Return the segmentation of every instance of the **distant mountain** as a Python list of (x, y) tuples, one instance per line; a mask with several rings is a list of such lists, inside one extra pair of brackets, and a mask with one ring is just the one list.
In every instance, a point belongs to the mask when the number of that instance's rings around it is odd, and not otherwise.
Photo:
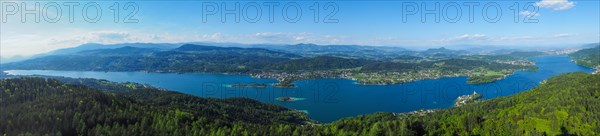
[(337, 51), (348, 51), (353, 52), (357, 50), (368, 50), (379, 49), (379, 50), (383, 49), (397, 51), (403, 51), (407, 49), (398, 47), (376, 46), (372, 46), (350, 45), (320, 45), (307, 43), (293, 44), (251, 44), (229, 43), (223, 43), (201, 42), (192, 42), (188, 44), (204, 45), (213, 46), (225, 47), (229, 47), (258, 48), (272, 49), (290, 51), (314, 52)]
[(426, 49), (428, 50), (413, 53), (412, 55), (436, 60), (442, 59), (453, 58), (464, 55), (469, 55), (472, 53), (462, 50), (453, 50), (442, 47), (440, 48)]
[(258, 48), (251, 48), (229, 47), (222, 47), (210, 46), (200, 45), (186, 44), (179, 47), (178, 48), (171, 50), (174, 51), (192, 53), (211, 53), (232, 54), (238, 54), (249, 55), (264, 56), (282, 58), (300, 58), (301, 56), (289, 53), (286, 53), (274, 51), (266, 49)]
[(423, 60), (424, 59), (423, 57), (419, 57), (411, 55), (402, 55), (400, 56), (399, 56), (393, 59), (392, 61), (397, 62), (418, 62)]
[(103, 49), (89, 50), (63, 55), (52, 55), (14, 63), (3, 64), (3, 68), (8, 69), (34, 69), (57, 70), (81, 70), (104, 71), (142, 71), (165, 72), (212, 72), (221, 73), (234, 72), (236, 73), (262, 69), (271, 64), (287, 61), (291, 59), (299, 58), (300, 56), (293, 54), (254, 48), (222, 47), (208, 46), (187, 44), (171, 50), (161, 50), (154, 48), (141, 48), (128, 46), (114, 49)]
[[(15, 62), (40, 57), (56, 55), (64, 55), (76, 53), (89, 50), (106, 49), (113, 49), (125, 47), (148, 48), (163, 51), (172, 50), (178, 48), (190, 51), (195, 50), (191, 48), (204, 49), (200, 52), (207, 52), (211, 49), (220, 49), (217, 51), (234, 51), (239, 48), (252, 49), (257, 52), (264, 53), (269, 51), (273, 51), (290, 54), (296, 54), (305, 57), (328, 56), (332, 56), (345, 58), (364, 59), (382, 61), (394, 60), (401, 56), (409, 56), (435, 58), (446, 58), (464, 55), (478, 54), (483, 55), (490, 55), (507, 54), (518, 51), (525, 51), (508, 47), (487, 45), (454, 45), (447, 48), (434, 48), (422, 51), (414, 51), (399, 47), (385, 46), (372, 46), (350, 45), (328, 45), (306, 44), (305, 43), (289, 45), (283, 44), (253, 44), (231, 43), (203, 42), (189, 42), (185, 43), (133, 43), (111, 44), (97, 44), (93, 43), (85, 44), (76, 47), (61, 49), (46, 53), (27, 57), (3, 58), (1, 63)], [(186, 47), (181, 45), (202, 45), (205, 47)], [(281, 56), (284, 57), (293, 57), (291, 56)], [(223, 47), (221, 48), (214, 48), (216, 47)]]
[(400, 55), (407, 54), (411, 53), (411, 51), (398, 47), (372, 46), (348, 45), (326, 45), (306, 44), (284, 45), (269, 45), (264, 44), (260, 45), (252, 45), (252, 47), (256, 47), (297, 54), (307, 57), (324, 56), (333, 56), (347, 58), (372, 59), (370, 60), (386, 60), (391, 59)]
[(42, 57), (57, 55), (64, 55), (76, 53), (83, 51), (91, 50), (104, 49), (113, 49), (125, 47), (148, 48), (163, 50), (173, 49), (178, 47), (182, 44), (159, 43), (132, 43), (110, 44), (104, 44), (90, 43), (86, 43), (88, 44), (83, 44), (75, 47), (59, 49), (45, 53), (35, 55), (31, 56), (16, 57), (10, 58), (0, 58), (2, 60), (0, 63), (6, 63), (15, 62)]
[(151, 48), (163, 50), (173, 49), (178, 47), (181, 45), (179, 44), (175, 44), (163, 43), (165, 44), (157, 43), (132, 43), (112, 44), (103, 44), (90, 43), (86, 44), (83, 44), (79, 46), (70, 48), (60, 49), (48, 53), (44, 56), (53, 55), (61, 55), (75, 53), (88, 50), (105, 49), (112, 49), (126, 47), (147, 48)]
[(420, 52), (420, 54), (427, 56), (429, 56), (439, 54), (449, 55), (453, 55), (455, 56), (468, 54), (468, 52), (463, 50), (453, 50), (447, 49), (443, 47), (435, 49), (430, 49)]
[[(141, 48), (129, 46), (125, 46), (125, 47), (116, 48), (112, 49), (102, 49), (90, 50), (86, 50), (74, 53), (71, 53), (71, 55), (109, 55), (113, 56), (128, 55), (141, 55), (153, 53), (161, 50), (157, 48)], [(65, 55), (67, 54), (62, 54)]]
[[(80, 70), (103, 71), (141, 71), (164, 72), (179, 72), (192, 73), (196, 72), (209, 73), (247, 73), (268, 70), (284, 70), (288, 71), (311, 70), (325, 70), (346, 69), (363, 67), (362, 71), (370, 72), (385, 71), (402, 71), (419, 68), (432, 68), (437, 61), (445, 61), (446, 67), (443, 69), (457, 69), (464, 68), (468, 65), (477, 65), (469, 68), (485, 66), (500, 66), (495, 64), (484, 64), (455, 60), (469, 53), (462, 50), (452, 50), (444, 48), (430, 49), (420, 52), (407, 51), (401, 48), (385, 47), (373, 47), (349, 45), (339, 45), (325, 46), (310, 44), (305, 44), (278, 46), (273, 48), (280, 48), (279, 52), (275, 49), (207, 46), (203, 45), (185, 44), (179, 47), (171, 49), (151, 48), (157, 46), (136, 46), (110, 46), (120, 48), (106, 48), (102, 45), (89, 44), (80, 47), (81, 51), (73, 53), (46, 56), (20, 62), (4, 64), (3, 69), (32, 69), (55, 70)], [(509, 56), (528, 57), (538, 55), (538, 52), (516, 52)], [(298, 51), (300, 55), (295, 55), (293, 51)], [(103, 49), (94, 49), (101, 45)], [(74, 48), (68, 51), (75, 51)], [(459, 64), (454, 66), (451, 64)], [(390, 48), (390, 50), (383, 49)]]
[(88, 50), (103, 49), (108, 49), (117, 48), (119, 47), (114, 47), (101, 44), (89, 43), (87, 44), (83, 44), (75, 47), (60, 49), (56, 50), (43, 54), (42, 55), (42, 56), (57, 55), (61, 55), (75, 53), (82, 51)]
[(509, 47), (488, 46), (473, 46), (471, 47), (462, 49), (460, 50), (464, 50), (470, 53), (470, 54), (487, 55), (494, 55), (507, 54), (512, 52), (523, 51), (523, 50), (511, 48)]

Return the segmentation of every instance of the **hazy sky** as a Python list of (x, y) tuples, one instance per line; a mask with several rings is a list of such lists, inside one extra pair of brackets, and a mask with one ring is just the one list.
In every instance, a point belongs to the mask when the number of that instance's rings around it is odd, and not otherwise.
[[(516, 1), (451, 2), (445, 1), (414, 2), (406, 1), (367, 1), (359, 0), (330, 2), (326, 1), (304, 1), (300, 2), (286, 1), (279, 2), (269, 1), (259, 1), (255, 2), (241, 1), (214, 2), (208, 1), (164, 1), (160, 0), (142, 1), (117, 1), (91, 1), (78, 2), (62, 1), (45, 1), (41, 2), (31, 1), (1, 1), (0, 57), (26, 56), (50, 51), (55, 49), (75, 46), (85, 43), (163, 42), (173, 43), (206, 41), (214, 42), (263, 43), (292, 44), (299, 43), (377, 45), (410, 47), (435, 47), (466, 44), (487, 45), (535, 46), (575, 45), (600, 41), (600, 4), (597, 0), (585, 1), (568, 0)], [(35, 12), (40, 19), (37, 23), (35, 17)], [(34, 7), (39, 2), (39, 8)], [(240, 18), (238, 23), (236, 17)]]

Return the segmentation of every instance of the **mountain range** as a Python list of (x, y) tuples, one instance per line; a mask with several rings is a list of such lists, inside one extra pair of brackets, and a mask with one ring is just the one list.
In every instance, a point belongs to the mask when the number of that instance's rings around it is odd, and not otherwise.
[[(330, 46), (318, 47), (318, 45), (289, 45), (295, 47), (284, 51), (273, 50), (261, 48), (222, 47), (188, 44), (173, 48), (155, 48), (155, 46), (146, 46), (142, 44), (137, 47), (125, 46), (118, 48), (107, 48), (97, 49), (95, 45), (87, 45), (78, 49), (68, 49), (57, 51), (55, 55), (44, 56), (19, 62), (3, 64), (3, 69), (31, 69), (64, 70), (111, 71), (149, 71), (153, 72), (214, 73), (252, 73), (267, 70), (299, 71), (304, 70), (324, 70), (347, 69), (362, 67), (362, 71), (366, 72), (415, 70), (421, 68), (432, 68), (437, 63), (446, 64), (446, 68), (455, 64), (460, 64), (450, 69), (455, 69), (465, 64), (481, 66), (490, 66), (489, 69), (495, 69), (491, 66), (507, 68), (511, 66), (478, 60), (464, 60), (462, 56), (470, 53), (461, 50), (457, 51), (444, 48), (432, 49), (420, 52), (405, 51), (401, 49), (391, 50), (390, 56), (380, 52), (385, 51), (359, 46)], [(348, 55), (335, 55), (339, 54), (350, 54), (354, 50), (374, 50), (370, 52), (365, 51), (354, 56)], [(526, 52), (515, 52), (515, 57), (532, 57), (518, 54), (529, 54)], [(290, 51), (306, 48), (305, 52), (295, 54)], [(370, 54), (382, 55), (371, 58)], [(426, 60), (428, 63), (419, 63)]]
[[(55, 50), (47, 53), (44, 53), (31, 56), (20, 56), (8, 58), (4, 57), (0, 58), (1, 62), (0, 63), (6, 63), (15, 62), (47, 56), (71, 54), (89, 50), (106, 49), (112, 49), (121, 48), (126, 46), (140, 48), (151, 48), (157, 50), (169, 50), (174, 49), (186, 44), (203, 45), (207, 46), (224, 47), (255, 48), (260, 48), (275, 51), (295, 54), (307, 57), (324, 56), (334, 56), (346, 58), (368, 59), (377, 60), (392, 60), (398, 57), (405, 56), (407, 55), (420, 57), (437, 55), (438, 57), (458, 55), (467, 55), (474, 54), (489, 55), (506, 54), (519, 51), (531, 51), (534, 49), (520, 49), (513, 47), (497, 46), (475, 45), (459, 45), (429, 49), (421, 51), (405, 49), (406, 48), (387, 46), (373, 46), (351, 45), (327, 45), (305, 44), (282, 45), (278, 44), (251, 44), (229, 43), (197, 42), (189, 42), (187, 43), (132, 43), (110, 44), (102, 44), (92, 43), (84, 44), (74, 47)], [(597, 43), (573, 47), (574, 48), (590, 48)]]

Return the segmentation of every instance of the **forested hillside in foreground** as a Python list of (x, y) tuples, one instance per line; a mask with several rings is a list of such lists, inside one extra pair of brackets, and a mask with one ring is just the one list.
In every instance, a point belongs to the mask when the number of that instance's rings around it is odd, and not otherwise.
[[(21, 134), (44, 135), (155, 135), (210, 135), (225, 134), (233, 131), (242, 134), (248, 131), (255, 133), (267, 133), (269, 126), (286, 125), (299, 125), (307, 123), (307, 118), (304, 113), (294, 111), (271, 104), (265, 104), (254, 100), (242, 98), (230, 99), (220, 99), (202, 98), (169, 91), (165, 91), (149, 88), (138, 88), (130, 84), (115, 85), (114, 83), (102, 82), (95, 82), (95, 87), (109, 89), (102, 92), (82, 85), (67, 85), (53, 79), (35, 78), (20, 78), (0, 80), (0, 131), (0, 135), (17, 135)], [(247, 128), (256, 128), (251, 131)]]
[(332, 123), (328, 128), (336, 133), (346, 133), (360, 135), (364, 134), (409, 135), (483, 135), (594, 135), (600, 135), (600, 97), (600, 75), (593, 75), (586, 73), (568, 73), (550, 79), (545, 83), (531, 90), (519, 93), (512, 96), (497, 98), (429, 114), (423, 116), (383, 113), (344, 119)]
[[(285, 109), (275, 105), (265, 104), (246, 99), (207, 99), (171, 92), (142, 87), (130, 84), (115, 84), (122, 87), (113, 87), (100, 91), (79, 85), (67, 85), (55, 80), (36, 78), (9, 79), (0, 81), (0, 118), (0, 135), (33, 134), (37, 135), (50, 134), (72, 135), (77, 134), (102, 135), (159, 135), (163, 134), (176, 135), (228, 135), (233, 134), (248, 135), (564, 135), (598, 135), (600, 130), (600, 76), (586, 73), (569, 73), (554, 77), (536, 88), (510, 96), (492, 99), (426, 114), (409, 114), (379, 113), (342, 119), (329, 124), (314, 124), (304, 118), (303, 114)], [(116, 85), (106, 82), (92, 82), (96, 88), (104, 88), (108, 85)], [(116, 91), (110, 91), (110, 88), (121, 88)], [(79, 82), (86, 85), (91, 83)]]

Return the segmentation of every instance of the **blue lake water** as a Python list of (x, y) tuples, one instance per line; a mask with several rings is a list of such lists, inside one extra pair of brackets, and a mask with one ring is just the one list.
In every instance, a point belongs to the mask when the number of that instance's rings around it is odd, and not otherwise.
[[(354, 84), (354, 81), (346, 79), (327, 79), (303, 80), (295, 82), (297, 88), (286, 89), (269, 86), (265, 88), (228, 88), (227, 85), (234, 84), (263, 83), (268, 84), (277, 83), (275, 79), (258, 79), (245, 75), (197, 74), (176, 74), (133, 72), (109, 72), (75, 71), (25, 70), (10, 70), (5, 72), (15, 75), (38, 75), (61, 76), (77, 78), (91, 78), (104, 79), (117, 82), (134, 82), (152, 85), (158, 87), (198, 96), (205, 97), (227, 98), (234, 97), (245, 97), (254, 99), (264, 102), (277, 104), (289, 108), (308, 112), (311, 118), (323, 122), (330, 122), (341, 118), (377, 112), (407, 112), (422, 109), (436, 109), (452, 107), (456, 98), (461, 95), (470, 94), (476, 91), (482, 94), (487, 99), (502, 96), (508, 96), (537, 86), (540, 82), (558, 74), (577, 71), (592, 72), (593, 69), (580, 66), (571, 62), (569, 56), (546, 56), (533, 58), (537, 63), (539, 70), (535, 71), (519, 71), (503, 80), (487, 84), (471, 85), (467, 84), (466, 77), (446, 78), (431, 80), (425, 80), (402, 84), (392, 85), (373, 85), (367, 86)], [(297, 101), (289, 102), (280, 102), (275, 99), (282, 96), (301, 98)]]

